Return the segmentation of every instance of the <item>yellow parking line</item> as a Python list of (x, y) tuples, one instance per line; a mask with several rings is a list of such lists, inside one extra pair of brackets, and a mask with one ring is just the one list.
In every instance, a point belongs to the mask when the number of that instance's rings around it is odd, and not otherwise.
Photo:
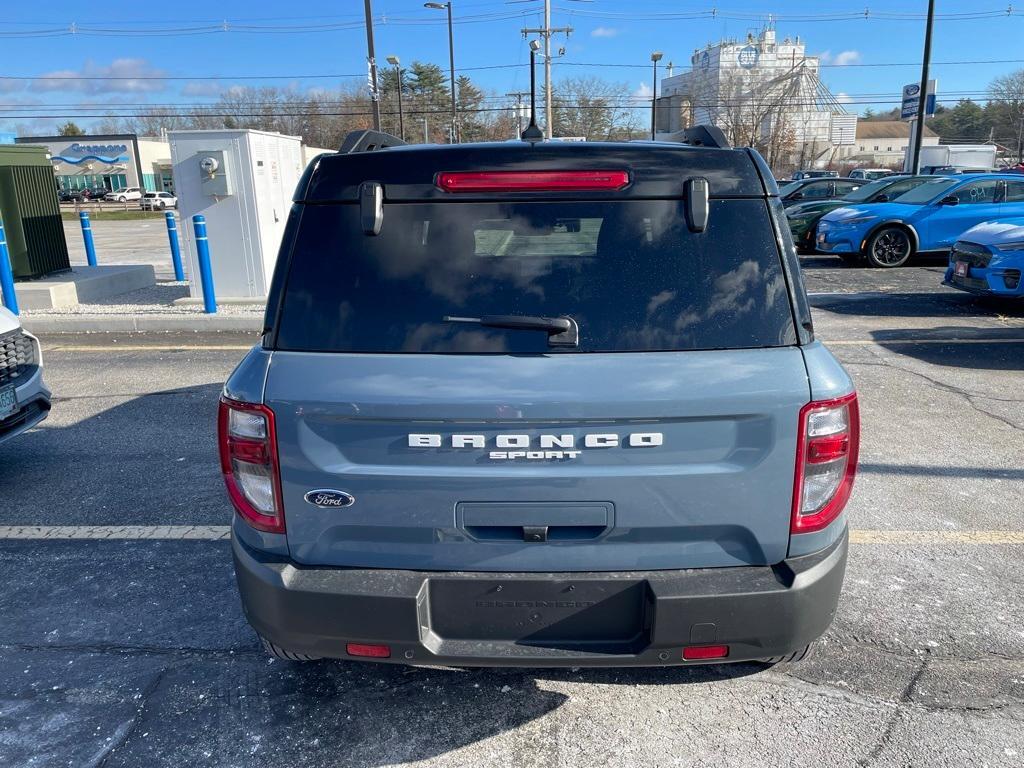
[(969, 530), (965, 531), (947, 530), (888, 530), (850, 529), (850, 542), (854, 544), (922, 544), (926, 545), (947, 544), (1000, 545), (1024, 544), (1024, 531), (996, 530)]
[[(157, 345), (127, 344), (101, 345), (66, 345), (56, 344), (51, 346), (44, 346), (44, 352), (102, 353), (119, 352), (173, 352), (196, 351), (248, 351), (254, 345), (226, 344), (197, 344)], [(920, 339), (868, 339), (822, 340), (828, 346), (864, 346), (896, 344), (905, 345), (991, 344), (1017, 344), (1024, 343), (1024, 337), (1020, 338), (968, 339), (961, 338), (943, 339), (930, 338)]]
[(204, 351), (248, 351), (254, 345), (134, 345), (130, 344), (102, 345), (58, 345), (44, 346), (43, 351), (48, 353), (65, 352), (85, 353), (136, 352), (146, 351), (155, 352)]

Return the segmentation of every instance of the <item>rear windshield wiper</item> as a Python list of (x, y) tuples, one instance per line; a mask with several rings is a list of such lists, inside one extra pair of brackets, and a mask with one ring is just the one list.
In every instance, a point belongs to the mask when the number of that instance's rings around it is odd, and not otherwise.
[(548, 341), (549, 346), (567, 346), (574, 347), (578, 346), (579, 331), (577, 323), (571, 317), (553, 317), (522, 315), (486, 315), (479, 317), (469, 317), (445, 316), (441, 319), (445, 322), (462, 323), (473, 323), (488, 327), (519, 330), (540, 330), (545, 331), (549, 334)]

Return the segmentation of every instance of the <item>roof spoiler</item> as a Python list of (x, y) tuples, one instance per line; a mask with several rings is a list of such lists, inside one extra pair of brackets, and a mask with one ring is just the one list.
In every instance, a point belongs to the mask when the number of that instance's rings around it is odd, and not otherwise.
[(339, 153), (344, 154), (373, 151), (408, 144), (404, 140), (392, 135), (377, 130), (360, 130), (347, 133), (340, 146)]
[(706, 125), (702, 124), (689, 127), (682, 131), (682, 143), (694, 146), (699, 146), (721, 148), (731, 148), (731, 145), (722, 131), (717, 127), (713, 125)]

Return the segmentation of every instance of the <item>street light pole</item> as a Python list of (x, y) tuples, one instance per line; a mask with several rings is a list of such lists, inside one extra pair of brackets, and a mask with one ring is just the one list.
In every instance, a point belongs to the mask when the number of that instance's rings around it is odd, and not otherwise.
[(375, 57), (371, 0), (364, 0), (364, 8), (367, 42), (368, 60), (370, 72), (370, 81), (373, 123), (374, 130), (380, 130), (380, 112), (376, 62)]
[(656, 111), (657, 89), (657, 66), (663, 55), (662, 51), (656, 51), (651, 54), (651, 59), (653, 66), (652, 104), (651, 111), (651, 139), (655, 141), (656, 133)]
[(910, 172), (916, 175), (920, 173), (920, 156), (925, 122), (932, 36), (934, 15), (934, 0), (929, 0), (922, 65), (922, 72), (919, 96), (917, 117), (914, 128), (913, 152)]
[(403, 103), (402, 105), (403, 75), (399, 58), (393, 55), (387, 57), (387, 61), (395, 67), (396, 73), (398, 100), (399, 126), (399, 137), (405, 141)]
[(434, 2), (426, 2), (423, 7), (439, 10), (443, 9), (447, 11), (450, 69), (451, 111), (450, 143), (455, 143), (458, 139), (455, 72), (454, 61), (453, 30), (452, 5), (450, 0), (444, 3)]

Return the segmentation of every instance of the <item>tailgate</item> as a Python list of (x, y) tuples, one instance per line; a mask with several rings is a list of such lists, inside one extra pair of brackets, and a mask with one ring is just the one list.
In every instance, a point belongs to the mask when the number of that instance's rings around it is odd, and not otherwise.
[[(798, 347), (746, 350), (517, 356), (495, 355), (394, 355), (274, 352), (264, 398), (276, 416), (287, 535), (292, 558), (303, 564), (455, 571), (607, 571), (773, 564), (784, 559), (788, 548), (798, 411), (810, 399), (805, 367)], [(355, 499), (349, 506), (317, 502), (316, 490), (340, 490)]]

